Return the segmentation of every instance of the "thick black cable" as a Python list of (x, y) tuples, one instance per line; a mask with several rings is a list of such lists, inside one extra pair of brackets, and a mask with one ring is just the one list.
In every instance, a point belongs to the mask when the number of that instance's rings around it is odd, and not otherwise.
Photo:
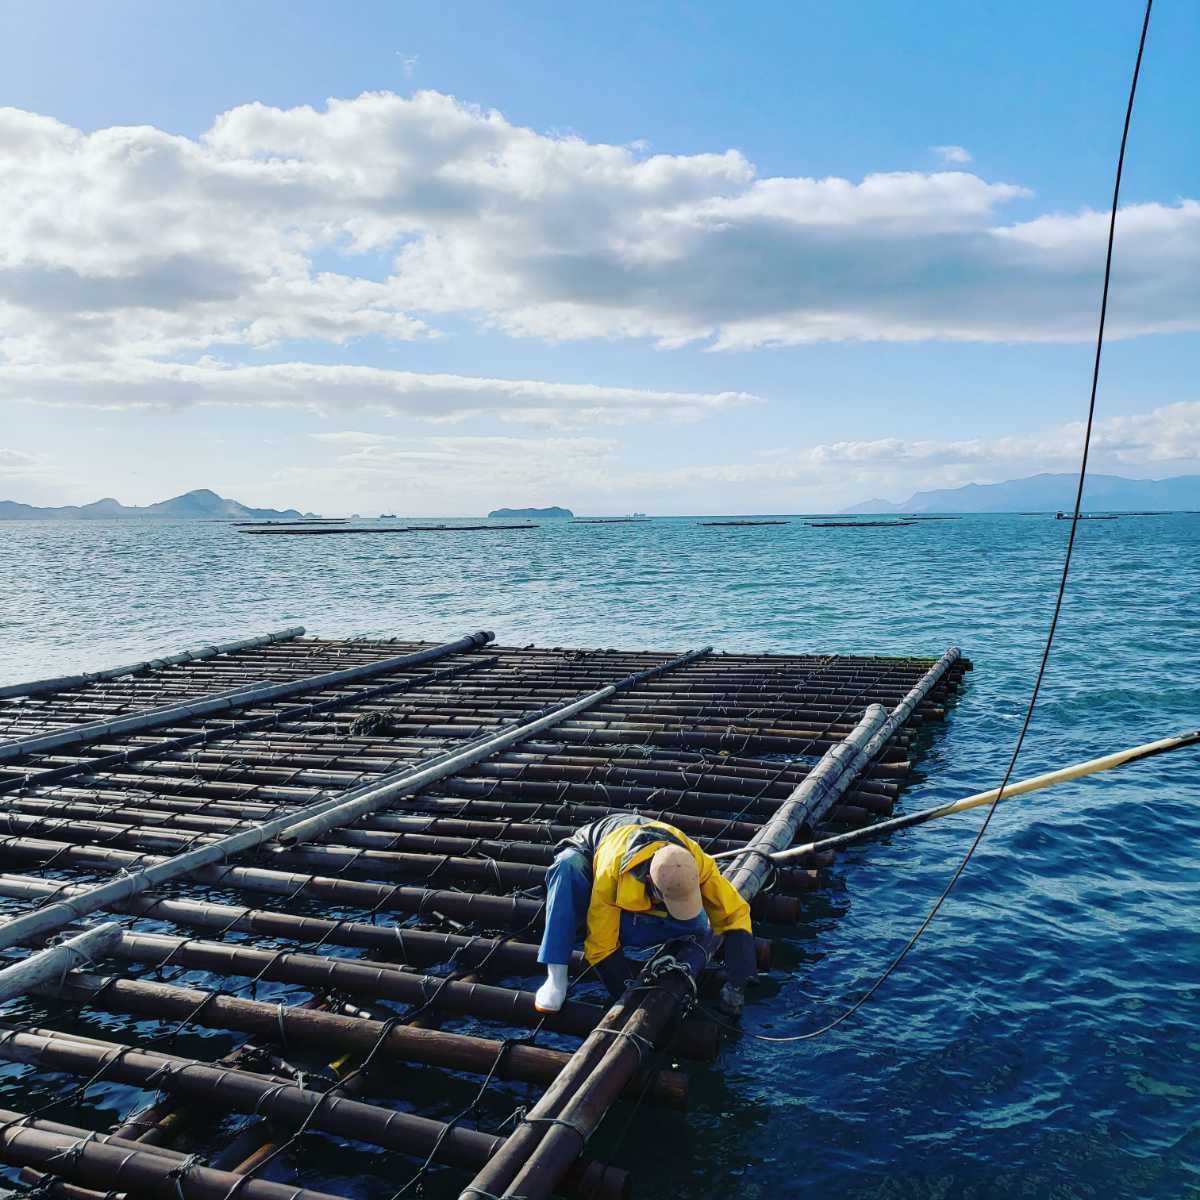
[(1114, 180), (1098, 326), (1086, 426), (1071, 523), (1054, 609), (1029, 701), (1004, 777), (973, 840), (940, 894), (906, 944), (859, 998), (835, 1018), (816, 1029), (804, 1034), (776, 1037), (753, 1034), (754, 1039), (771, 1042), (794, 1042), (814, 1039), (836, 1028), (864, 1006), (902, 963), (931, 924), (966, 869), (987, 831), (1014, 773), (1037, 703), (1062, 611), (1080, 516), (1093, 428), (1109, 297), (1116, 224), (1124, 164), (1135, 98), (1149, 25), (1153, 0), (1147, 0), (1128, 96)]

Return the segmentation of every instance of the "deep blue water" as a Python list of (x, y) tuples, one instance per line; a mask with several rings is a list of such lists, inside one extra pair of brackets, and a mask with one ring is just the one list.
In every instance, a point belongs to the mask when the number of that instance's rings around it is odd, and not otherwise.
[[(780, 1048), (744, 1039), (696, 1076), (693, 1111), (686, 1117), (643, 1109), (616, 1157), (634, 1168), (641, 1197), (818, 1195), (899, 1200), (1011, 1197), (1200, 1197), (1200, 760), (1186, 751), (1005, 806), (950, 903), (903, 969), (856, 1019), (819, 1041)], [(612, 525), (547, 525), (530, 533), (359, 538), (244, 538), (225, 525), (0, 523), (0, 682), (113, 663), (301, 622), (313, 633), (436, 637), (490, 627), (502, 642), (681, 649), (711, 643), (724, 650), (937, 653), (957, 643), (976, 665), (960, 703), (932, 740), (901, 806), (908, 810), (998, 783), (1024, 707), (1051, 609), (1067, 526), (1046, 517), (969, 517), (896, 529), (704, 528), (686, 519)], [(1019, 776), (1199, 725), (1200, 514), (1083, 524), (1061, 632)], [(843, 856), (835, 890), (813, 899), (810, 919), (747, 1011), (747, 1030), (800, 1033), (833, 1014), (888, 961), (932, 900), (981, 819), (980, 812), (909, 831)], [(613, 1148), (619, 1115), (595, 1149)]]

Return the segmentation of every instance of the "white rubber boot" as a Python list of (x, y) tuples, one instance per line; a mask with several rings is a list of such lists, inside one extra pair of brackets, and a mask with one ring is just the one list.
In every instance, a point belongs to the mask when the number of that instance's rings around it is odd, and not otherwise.
[(564, 1003), (568, 986), (568, 964), (547, 964), (548, 977), (535, 994), (535, 1009), (540, 1012), (550, 1013), (559, 1011)]

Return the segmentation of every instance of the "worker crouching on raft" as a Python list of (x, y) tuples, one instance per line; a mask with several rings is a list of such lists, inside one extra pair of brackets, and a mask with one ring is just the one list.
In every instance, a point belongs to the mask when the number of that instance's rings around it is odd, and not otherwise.
[(568, 984), (568, 966), (579, 928), (586, 920), (584, 955), (614, 997), (621, 995), (634, 973), (621, 947), (643, 949), (679, 938), (692, 939), (708, 954), (723, 936), (727, 979), (722, 988), (719, 1006), (729, 1015), (741, 1014), (745, 983), (757, 970), (749, 905), (721, 873), (716, 862), (688, 836), (667, 823), (632, 813), (612, 815), (583, 827), (563, 842), (548, 872), (545, 929), (537, 960), (547, 967), (548, 977), (535, 995), (535, 1007), (542, 1012), (557, 1012), (564, 1002)]

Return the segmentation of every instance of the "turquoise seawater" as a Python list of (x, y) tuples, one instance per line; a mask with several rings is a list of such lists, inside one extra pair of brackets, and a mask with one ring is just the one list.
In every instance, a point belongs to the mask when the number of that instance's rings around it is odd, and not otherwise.
[[(901, 971), (858, 1017), (817, 1042), (777, 1047), (742, 1038), (696, 1076), (689, 1116), (642, 1109), (619, 1146), (620, 1113), (595, 1147), (634, 1169), (639, 1196), (776, 1198), (795, 1194), (895, 1200), (1200, 1196), (1200, 757), (1189, 750), (1003, 807), (952, 900)], [(957, 643), (976, 665), (960, 703), (929, 743), (902, 811), (995, 785), (1019, 726), (1051, 610), (1068, 527), (1047, 517), (987, 516), (890, 529), (824, 530), (803, 524), (741, 529), (701, 528), (693, 518), (610, 525), (547, 524), (529, 533), (254, 539), (212, 524), (0, 524), (0, 682), (98, 666), (302, 622), (315, 634), (443, 637), (488, 627), (505, 643), (643, 648), (936, 654)], [(1084, 523), (1056, 650), (1018, 775), (1027, 775), (1200, 724), (1200, 514)], [(982, 817), (978, 813), (897, 834), (843, 856), (834, 891), (813, 898), (807, 922), (747, 1011), (746, 1029), (779, 1035), (815, 1027), (855, 996), (897, 950), (940, 888)]]

